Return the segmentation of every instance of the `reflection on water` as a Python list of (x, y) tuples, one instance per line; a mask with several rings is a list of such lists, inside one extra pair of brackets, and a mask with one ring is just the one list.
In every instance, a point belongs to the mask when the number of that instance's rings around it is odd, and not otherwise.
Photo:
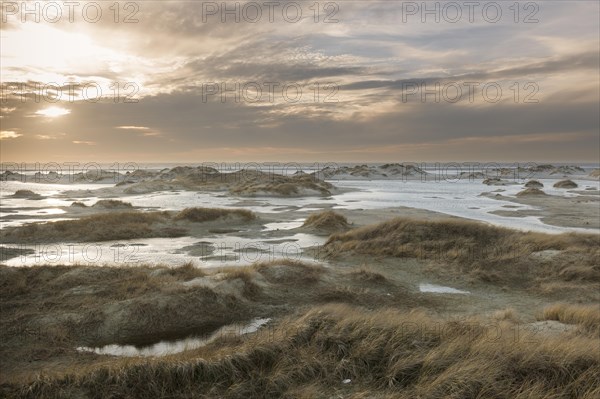
[(265, 223), (263, 231), (288, 230), (300, 227), (303, 225), (305, 219), (298, 219), (291, 221), (281, 222)]
[(78, 347), (77, 350), (84, 352), (93, 352), (97, 354), (130, 357), (138, 357), (161, 356), (171, 355), (185, 351), (199, 348), (222, 337), (228, 337), (239, 336), (255, 332), (261, 327), (270, 321), (270, 318), (258, 318), (245, 325), (239, 324), (233, 324), (222, 327), (207, 337), (192, 337), (174, 341), (162, 341), (152, 345), (140, 347), (132, 345), (118, 345), (114, 344), (101, 347)]
[(7, 266), (32, 266), (41, 264), (58, 265), (90, 264), (112, 266), (165, 265), (178, 266), (190, 261), (199, 268), (212, 267), (243, 266), (258, 262), (267, 262), (282, 258), (307, 262), (316, 261), (314, 257), (305, 255), (303, 250), (309, 247), (321, 247), (327, 238), (303, 233), (297, 233), (275, 239), (252, 239), (244, 237), (227, 235), (206, 237), (200, 243), (196, 237), (155, 238), (83, 243), (63, 243), (23, 245), (25, 244), (7, 245), (32, 250), (32, 252), (6, 261)]
[(457, 294), (470, 294), (470, 292), (466, 291), (459, 290), (454, 288), (443, 286), (431, 284), (421, 283), (419, 287), (420, 292), (433, 293)]

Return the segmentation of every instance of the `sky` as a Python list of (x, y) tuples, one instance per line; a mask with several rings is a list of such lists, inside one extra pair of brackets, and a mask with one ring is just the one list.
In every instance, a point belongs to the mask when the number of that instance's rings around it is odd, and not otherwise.
[(600, 2), (596, 1), (436, 1), (243, 1), (239, 2), (170, 1), (1, 1), (1, 42), (0, 155), (2, 162), (229, 162), (236, 161), (405, 162), (493, 161), (516, 162), (600, 162)]

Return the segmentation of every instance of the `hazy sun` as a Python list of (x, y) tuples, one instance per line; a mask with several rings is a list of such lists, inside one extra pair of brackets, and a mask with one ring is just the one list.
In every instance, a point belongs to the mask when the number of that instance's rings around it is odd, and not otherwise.
[(36, 114), (48, 117), (58, 117), (66, 115), (70, 113), (71, 111), (67, 109), (58, 107), (50, 107), (36, 112)]

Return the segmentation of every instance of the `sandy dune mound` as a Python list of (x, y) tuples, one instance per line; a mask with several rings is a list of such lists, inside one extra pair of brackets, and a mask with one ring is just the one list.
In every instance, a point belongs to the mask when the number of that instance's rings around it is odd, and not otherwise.
[(525, 168), (519, 168), (521, 173), (526, 173), (528, 172), (536, 175), (537, 176), (547, 176), (559, 174), (564, 175), (581, 174), (586, 173), (584, 169), (578, 166), (574, 165), (565, 165), (557, 166), (549, 164), (542, 164), (538, 165), (532, 166)]
[(383, 179), (397, 179), (420, 178), (428, 173), (417, 166), (409, 164), (389, 163), (381, 165), (368, 165), (364, 164), (360, 165), (336, 167), (327, 167), (313, 174), (321, 178), (332, 179)]
[(529, 180), (525, 185), (526, 188), (542, 188), (544, 187), (543, 183), (540, 182), (536, 180)]
[(195, 223), (211, 222), (216, 223), (247, 223), (256, 218), (250, 211), (237, 209), (187, 208), (179, 212), (155, 211), (157, 212), (123, 211), (95, 214), (72, 220), (66, 220), (44, 223), (31, 223), (20, 226), (8, 227), (0, 231), (0, 243), (33, 243), (68, 242), (95, 242), (128, 239), (163, 237), (180, 237), (186, 235)]
[(129, 209), (133, 208), (132, 204), (130, 203), (118, 200), (100, 200), (95, 203), (95, 204), (91, 206), (95, 208), (112, 209)]
[(187, 208), (181, 211), (174, 216), (174, 220), (186, 220), (199, 223), (208, 221), (212, 221), (220, 218), (229, 217), (238, 217), (244, 220), (249, 221), (255, 219), (256, 217), (252, 212), (244, 209), (230, 209), (208, 208), (202, 208), (196, 207), (194, 208)]
[(167, 190), (218, 191), (228, 191), (234, 195), (245, 196), (282, 196), (286, 197), (305, 196), (329, 196), (334, 186), (313, 176), (305, 174), (298, 174), (287, 176), (254, 170), (241, 170), (229, 173), (222, 173), (213, 168), (202, 166), (198, 167), (177, 167), (154, 173), (142, 172), (129, 174), (124, 182), (117, 184), (118, 187), (122, 187), (125, 194), (139, 194)]
[(302, 227), (305, 227), (323, 231), (330, 233), (333, 232), (347, 230), (350, 226), (347, 220), (344, 216), (333, 211), (329, 210), (311, 215), (307, 218)]
[(41, 195), (30, 190), (18, 190), (10, 197), (15, 198), (37, 200), (44, 199), (45, 197)]
[(507, 180), (502, 179), (498, 177), (489, 177), (491, 178), (484, 179), (482, 183), (487, 185), (502, 186), (508, 185), (513, 183)]
[[(325, 251), (333, 256), (373, 256), (426, 259), (443, 268), (445, 274), (453, 270), (461, 275), (468, 274), (475, 278), (488, 282), (508, 282), (538, 287), (539, 281), (535, 279), (543, 277), (547, 281), (559, 284), (567, 279), (576, 280), (581, 284), (576, 288), (581, 292), (593, 286), (595, 292), (600, 281), (600, 269), (597, 265), (598, 247), (598, 239), (596, 235), (568, 234), (557, 235), (523, 232), (488, 225), (476, 222), (450, 219), (434, 221), (426, 221), (403, 218), (396, 218), (380, 224), (353, 229), (347, 232), (333, 234), (324, 246)], [(532, 264), (530, 254), (544, 250), (562, 250), (548, 261)], [(565, 274), (565, 264), (577, 261), (577, 269), (569, 269), (569, 278)]]
[(332, 193), (333, 185), (322, 180), (318, 180), (314, 176), (301, 174), (292, 176), (272, 175), (264, 176), (264, 172), (255, 172), (254, 174), (245, 176), (244, 181), (239, 182), (234, 184), (229, 190), (232, 194), (242, 196), (257, 196), (270, 195), (288, 197), (315, 196), (330, 196)]
[(563, 180), (554, 184), (553, 188), (559, 188), (566, 189), (577, 188), (578, 186), (576, 183), (570, 180)]
[(461, 179), (467, 179), (471, 180), (476, 179), (483, 179), (486, 177), (484, 173), (479, 171), (477, 172), (462, 172), (457, 176)]
[(523, 190), (516, 194), (517, 197), (530, 196), (543, 196), (547, 194), (543, 191), (537, 188), (531, 187), (530, 187)]
[(102, 170), (89, 170), (85, 172), (69, 173), (59, 173), (55, 171), (44, 172), (37, 172), (32, 175), (28, 175), (21, 173), (7, 170), (0, 174), (0, 181), (16, 181), (51, 184), (81, 184), (98, 183), (113, 184), (118, 182), (125, 176), (118, 172)]

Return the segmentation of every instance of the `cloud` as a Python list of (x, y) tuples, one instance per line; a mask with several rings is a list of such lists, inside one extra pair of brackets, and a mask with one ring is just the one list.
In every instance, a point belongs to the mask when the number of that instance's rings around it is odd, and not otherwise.
[(151, 129), (149, 127), (139, 126), (117, 126), (118, 129), (131, 130), (139, 130), (146, 131)]
[(118, 126), (115, 128), (125, 130), (130, 130), (135, 132), (139, 132), (144, 136), (158, 136), (159, 132), (153, 130), (148, 127), (142, 126), (131, 126), (128, 125), (124, 126)]
[(19, 137), (23, 135), (13, 131), (0, 131), (0, 140), (10, 139), (14, 139)]
[[(297, 157), (364, 157), (376, 162), (380, 156), (449, 157), (497, 156), (486, 142), (520, 156), (598, 159), (598, 44), (598, 2), (545, 2), (538, 24), (515, 24), (508, 7), (501, 23), (421, 23), (419, 16), (402, 24), (399, 2), (341, 2), (336, 24), (313, 23), (311, 13), (298, 23), (220, 23), (217, 17), (204, 23), (201, 4), (190, 2), (140, 2), (139, 24), (114, 24), (111, 13), (96, 24), (56, 23), (49, 30), (32, 24), (11, 23), (7, 39), (28, 39), (36, 32), (47, 32), (48, 37), (36, 44), (37, 54), (17, 43), (3, 49), (1, 66), (8, 98), (2, 104), (2, 127), (21, 139), (3, 141), (2, 156), (16, 159), (29, 156), (71, 157), (73, 152), (83, 157), (130, 157), (141, 160), (178, 160), (202, 157), (276, 157), (279, 150), (287, 160)], [(403, 89), (409, 84), (461, 82), (503, 82), (504, 99), (493, 105), (482, 100), (434, 103), (413, 95), (408, 103), (402, 100)], [(235, 95), (203, 97), (202, 85), (210, 82), (230, 84), (256, 82), (298, 83), (304, 92), (300, 102), (289, 101), (277, 93), (274, 101), (234, 101)], [(510, 84), (538, 83), (539, 104), (514, 103)], [(80, 58), (68, 45), (62, 52), (40, 48), (54, 36), (99, 55)], [(57, 103), (39, 99), (40, 86), (55, 81), (63, 96)], [(315, 96), (315, 83), (333, 83), (340, 88), (333, 102), (324, 101), (325, 93)], [(96, 102), (85, 100), (85, 85), (98, 83), (106, 96)], [(139, 87), (139, 103), (125, 103), (122, 98), (130, 94), (129, 81)], [(67, 118), (29, 117), (54, 107), (48, 114), (57, 116), (66, 110), (71, 112)], [(56, 139), (58, 130), (78, 145), (77, 151)], [(63, 95), (73, 87), (73, 97)]]
[(49, 107), (35, 112), (36, 115), (45, 116), (43, 117), (53, 118), (62, 116), (70, 114), (72, 112), (68, 109), (62, 108), (61, 107), (53, 106), (54, 107)]
[(56, 140), (61, 138), (65, 136), (65, 133), (61, 133), (57, 134), (36, 134), (35, 137), (40, 140)]

